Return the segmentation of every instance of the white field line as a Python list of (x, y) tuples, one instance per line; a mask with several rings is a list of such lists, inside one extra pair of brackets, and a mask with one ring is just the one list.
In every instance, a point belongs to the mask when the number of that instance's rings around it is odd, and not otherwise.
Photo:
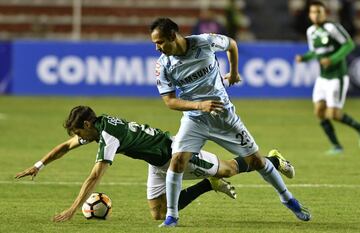
[[(0, 179), (0, 184), (10, 184), (33, 185), (59, 185), (76, 186), (80, 186), (84, 183), (80, 182), (69, 182), (41, 181), (20, 181), (16, 180), (12, 181), (1, 181)], [(360, 184), (288, 184), (287, 187), (312, 188), (360, 188)], [(146, 186), (146, 183), (140, 182), (104, 182), (106, 183), (101, 183), (102, 186)], [(245, 185), (237, 184), (238, 185), (233, 185), (237, 188), (272, 188), (272, 186), (265, 184), (256, 185), (246, 184)]]

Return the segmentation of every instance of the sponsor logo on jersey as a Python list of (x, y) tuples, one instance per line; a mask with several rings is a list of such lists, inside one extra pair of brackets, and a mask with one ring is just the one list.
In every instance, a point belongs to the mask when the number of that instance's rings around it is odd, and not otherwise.
[(322, 37), (321, 40), (322, 44), (327, 44), (329, 41), (329, 37), (325, 36), (327, 37)]
[(210, 64), (205, 67), (204, 67), (193, 73), (183, 79), (181, 79), (177, 80), (177, 85), (180, 86), (188, 84), (193, 82), (206, 75), (211, 72), (214, 68), (215, 66), (212, 64)]

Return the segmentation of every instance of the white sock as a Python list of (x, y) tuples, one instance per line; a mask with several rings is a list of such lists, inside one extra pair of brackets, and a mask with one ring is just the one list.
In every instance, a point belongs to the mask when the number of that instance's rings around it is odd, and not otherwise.
[(177, 218), (178, 218), (178, 203), (179, 197), (182, 187), (182, 183), (183, 173), (177, 173), (170, 170), (167, 170), (166, 181), (166, 188), (167, 208), (167, 212), (166, 216), (171, 216)]
[(261, 173), (260, 174), (264, 179), (266, 181), (272, 185), (278, 192), (280, 197), (281, 202), (288, 202), (292, 197), (293, 199), (292, 193), (288, 191), (286, 186), (282, 178), (271, 162), (269, 160), (265, 159), (265, 167), (257, 172)]

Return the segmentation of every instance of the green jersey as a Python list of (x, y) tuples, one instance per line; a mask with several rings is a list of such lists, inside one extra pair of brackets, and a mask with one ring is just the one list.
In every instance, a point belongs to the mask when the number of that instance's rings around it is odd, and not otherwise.
[(322, 58), (327, 57), (331, 59), (331, 64), (329, 67), (325, 68), (321, 66), (321, 77), (329, 79), (337, 78), (342, 79), (343, 76), (347, 74), (347, 67), (345, 58), (351, 51), (354, 47), (354, 44), (351, 38), (344, 28), (339, 24), (334, 23), (330, 22), (326, 22), (319, 26), (315, 25), (310, 26), (307, 30), (307, 37), (309, 49), (310, 51), (302, 56), (303, 60), (306, 61), (315, 58), (319, 60)]
[(143, 160), (155, 166), (161, 166), (167, 163), (171, 158), (172, 150), (171, 148), (172, 140), (168, 132), (164, 132), (159, 129), (149, 127), (148, 125), (142, 125), (135, 122), (129, 122), (125, 120), (106, 115), (102, 115), (96, 120), (95, 125), (96, 128), (100, 134), (98, 151), (96, 159), (96, 162), (101, 161), (112, 163), (116, 153), (120, 153), (133, 158)]

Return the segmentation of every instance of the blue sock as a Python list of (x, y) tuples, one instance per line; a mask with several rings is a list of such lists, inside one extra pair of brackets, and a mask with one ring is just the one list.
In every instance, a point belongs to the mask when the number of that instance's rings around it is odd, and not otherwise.
[(280, 196), (280, 200), (283, 202), (287, 202), (292, 198), (293, 198), (292, 194), (288, 191), (286, 186), (282, 178), (271, 162), (269, 160), (265, 159), (265, 167), (257, 172), (261, 173), (260, 174), (264, 179), (266, 181), (272, 185), (278, 192)]
[(177, 173), (170, 170), (167, 171), (166, 180), (166, 188), (167, 208), (167, 212), (166, 216), (171, 216), (175, 218), (178, 218), (178, 203), (180, 192), (181, 192), (182, 184), (183, 173)]

